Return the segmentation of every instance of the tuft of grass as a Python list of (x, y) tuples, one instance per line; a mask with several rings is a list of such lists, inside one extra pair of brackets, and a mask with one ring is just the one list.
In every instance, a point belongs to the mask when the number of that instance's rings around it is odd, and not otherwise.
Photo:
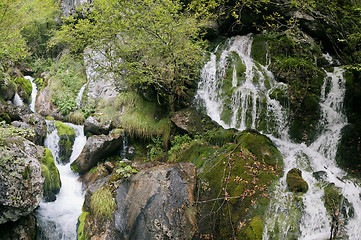
[(105, 220), (106, 219), (110, 219), (111, 217), (112, 212), (116, 209), (116, 203), (113, 197), (112, 193), (110, 189), (106, 187), (100, 187), (91, 197), (91, 211), (95, 216), (97, 218)]

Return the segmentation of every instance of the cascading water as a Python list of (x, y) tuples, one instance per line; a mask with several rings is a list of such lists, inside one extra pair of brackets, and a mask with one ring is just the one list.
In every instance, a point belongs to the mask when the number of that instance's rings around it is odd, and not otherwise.
[(30, 105), (29, 106), (32, 111), (35, 112), (35, 105), (37, 93), (38, 91), (37, 92), (37, 87), (34, 81), (34, 80), (35, 79), (30, 76), (24, 76), (24, 78), (30, 80), (32, 86), (31, 101)]
[(87, 83), (85, 83), (81, 88), (77, 96), (76, 101), (77, 107), (80, 108), (82, 103), (82, 99)]
[(20, 106), (24, 104), (22, 100), (18, 94), (19, 93), (15, 93), (13, 100), (13, 104), (16, 106)]
[[(249, 128), (254, 128), (268, 135), (281, 152), (284, 158), (284, 169), (285, 173), (294, 168), (300, 169), (309, 186), (308, 192), (301, 196), (302, 201), (297, 200), (292, 193), (287, 190), (286, 174), (275, 185), (266, 219), (263, 239), (329, 239), (332, 219), (325, 208), (323, 199), (325, 186), (329, 183), (334, 183), (336, 187), (340, 187), (345, 198), (344, 202), (349, 202), (355, 211), (345, 211), (343, 216), (345, 221), (344, 236), (349, 239), (361, 239), (361, 233), (359, 229), (361, 225), (361, 202), (360, 197), (361, 189), (359, 185), (351, 180), (345, 179), (346, 173), (337, 167), (335, 160), (336, 151), (342, 128), (348, 120), (342, 113), (343, 98), (345, 90), (345, 82), (342, 69), (336, 67), (333, 72), (326, 72), (327, 76), (323, 84), (320, 103), (322, 115), (319, 125), (321, 132), (318, 138), (309, 146), (293, 143), (289, 140), (287, 125), (287, 110), (283, 108), (281, 103), (273, 97), (276, 92), (288, 88), (285, 84), (276, 82), (272, 74), (267, 70), (267, 66), (263, 66), (251, 58), (252, 36), (238, 36), (230, 39), (223, 45), (219, 45), (211, 55), (209, 60), (205, 65), (202, 71), (202, 77), (198, 87), (197, 97), (204, 105), (209, 116), (225, 128), (235, 128), (242, 130)], [(319, 173), (323, 178), (315, 177)], [(330, 60), (328, 55), (326, 59)]]
[(76, 136), (73, 147), (73, 151), (68, 164), (62, 165), (59, 160), (59, 137), (53, 121), (47, 121), (48, 131), (48, 135), (45, 141), (45, 145), (52, 153), (58, 169), (59, 171), (62, 185), (55, 202), (42, 202), (36, 213), (38, 221), (38, 226), (40, 229), (41, 239), (50, 239), (73, 240), (77, 238), (76, 228), (77, 220), (81, 213), (82, 204), (84, 199), (80, 182), (77, 181), (78, 176), (71, 171), (70, 167), (70, 163), (76, 159), (80, 154), (85, 144), (86, 140), (83, 131), (83, 126), (80, 126), (68, 123), (66, 124), (75, 130)]

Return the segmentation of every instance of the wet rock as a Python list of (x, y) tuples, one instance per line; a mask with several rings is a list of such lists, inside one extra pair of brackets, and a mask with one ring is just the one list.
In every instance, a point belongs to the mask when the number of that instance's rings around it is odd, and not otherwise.
[(107, 121), (104, 123), (98, 118), (95, 116), (91, 116), (87, 118), (84, 124), (84, 132), (86, 136), (88, 132), (89, 133), (97, 135), (104, 134), (108, 134), (112, 127), (111, 120)]
[[(83, 209), (88, 213), (85, 219), (84, 227), (81, 231), (89, 237), (95, 239), (192, 239), (197, 228), (193, 206), (194, 202), (194, 192), (196, 185), (196, 167), (191, 163), (181, 163), (179, 164), (172, 164), (160, 165), (141, 171), (128, 179), (122, 179), (115, 191), (115, 197), (116, 207), (111, 217), (105, 220), (95, 216), (93, 206), (91, 203), (92, 195), (103, 189), (106, 190), (110, 183), (113, 175), (105, 181), (97, 181), (88, 189)], [(93, 227), (100, 225), (107, 227)]]
[(56, 121), (55, 124), (60, 139), (59, 140), (59, 151), (60, 161), (65, 164), (69, 162), (72, 152), (72, 148), (76, 137), (75, 130), (71, 127), (59, 121)]
[(41, 174), (41, 167), (39, 161), (36, 159), (37, 155), (37, 148), (35, 144), (21, 137), (8, 137), (5, 142), (0, 153), (0, 225), (9, 221), (16, 221), (21, 217), (30, 214), (39, 204), (43, 195), (43, 189), (44, 179)]
[(9, 222), (0, 225), (0, 235), (2, 240), (13, 240), (17, 239), (26, 240), (33, 240), (36, 233), (36, 219), (33, 213), (21, 218), (18, 221), (14, 222)]
[(45, 119), (40, 114), (36, 113), (32, 113), (30, 114), (23, 115), (22, 114), (21, 119), (24, 123), (28, 124), (30, 128), (34, 130), (35, 134), (33, 141), (37, 144), (42, 146), (47, 135), (47, 127)]
[(2, 98), (6, 101), (11, 100), (13, 99), (16, 91), (16, 85), (7, 78), (5, 76), (5, 78), (0, 80), (0, 94), (1, 98)]
[(306, 193), (308, 190), (308, 185), (306, 181), (302, 178), (302, 171), (296, 168), (292, 168), (287, 174), (286, 179), (289, 190), (293, 192), (297, 192)]
[(319, 181), (322, 181), (320, 180), (325, 181), (327, 178), (327, 173), (324, 171), (316, 171), (318, 172), (313, 172), (313, 174), (312, 174), (315, 179)]
[(80, 173), (84, 173), (88, 171), (97, 164), (97, 163), (113, 153), (120, 150), (123, 142), (123, 134), (119, 132), (114, 132), (107, 135), (95, 135), (88, 138), (86, 143), (80, 155), (71, 165), (72, 171)]

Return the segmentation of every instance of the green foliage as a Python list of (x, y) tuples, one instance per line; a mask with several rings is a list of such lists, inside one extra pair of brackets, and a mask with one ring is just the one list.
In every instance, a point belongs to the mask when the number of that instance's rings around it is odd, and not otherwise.
[(168, 161), (172, 162), (175, 158), (179, 157), (180, 153), (181, 155), (186, 146), (187, 148), (192, 140), (193, 139), (186, 134), (184, 135), (178, 135), (174, 136), (174, 138), (171, 142), (172, 146), (170, 150), (168, 151), (169, 157)]
[(54, 63), (50, 68), (50, 74), (51, 76), (48, 85), (50, 89), (52, 97), (52, 100), (58, 108), (61, 113), (65, 116), (76, 109), (77, 105), (76, 100), (77, 95), (80, 89), (86, 81), (82, 63), (81, 61), (71, 57), (69, 54), (64, 54), (58, 62)]
[(96, 218), (105, 220), (110, 218), (112, 213), (116, 208), (116, 203), (113, 197), (113, 195), (111, 191), (108, 187), (101, 187), (96, 192), (95, 191), (91, 197), (91, 201), (90, 205), (91, 209), (91, 212)]
[(152, 143), (148, 145), (147, 144), (147, 149), (149, 149), (147, 154), (147, 158), (152, 161), (161, 161), (165, 160), (166, 156), (166, 153), (163, 145), (163, 141), (162, 138), (158, 137), (152, 137)]
[(115, 169), (115, 173), (119, 175), (123, 178), (127, 178), (131, 176), (133, 174), (137, 173), (138, 171), (131, 166), (127, 164), (123, 161), (119, 161), (118, 163), (117, 161), (117, 165)]
[(255, 216), (251, 221), (245, 232), (246, 237), (243, 239), (252, 240), (262, 240), (263, 230), (263, 223), (260, 217), (259, 216)]
[(97, 62), (101, 70), (114, 73), (129, 85), (144, 86), (151, 85), (164, 100), (170, 109), (174, 108), (176, 101), (189, 98), (189, 93), (188, 89), (194, 85), (194, 79), (199, 73), (199, 67), (202, 60), (202, 52), (201, 41), (196, 40), (202, 24), (189, 14), (182, 12), (182, 7), (178, 2), (170, 0), (154, 1), (155, 0), (137, 1), (96, 0), (93, 4), (92, 10), (89, 14), (86, 10), (68, 18), (53, 40), (54, 44), (61, 42), (66, 43), (75, 52), (79, 52), (87, 45), (100, 52), (110, 64)]
[(27, 42), (21, 33), (22, 29), (31, 23), (35, 20), (39, 23), (47, 22), (48, 20), (53, 18), (55, 13), (58, 8), (57, 4), (52, 0), (33, 0), (29, 1), (23, 0), (4, 0), (0, 2), (0, 65), (6, 68), (9, 66), (9, 63), (17, 61), (24, 58), (28, 55)]

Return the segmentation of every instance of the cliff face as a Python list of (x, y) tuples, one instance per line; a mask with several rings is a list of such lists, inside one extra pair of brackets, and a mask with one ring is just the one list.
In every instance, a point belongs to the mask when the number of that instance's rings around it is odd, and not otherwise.
[(68, 17), (76, 8), (77, 7), (89, 3), (87, 4), (91, 4), (94, 1), (92, 0), (62, 0), (60, 6), (61, 4), (61, 9), (63, 13), (63, 16)]

